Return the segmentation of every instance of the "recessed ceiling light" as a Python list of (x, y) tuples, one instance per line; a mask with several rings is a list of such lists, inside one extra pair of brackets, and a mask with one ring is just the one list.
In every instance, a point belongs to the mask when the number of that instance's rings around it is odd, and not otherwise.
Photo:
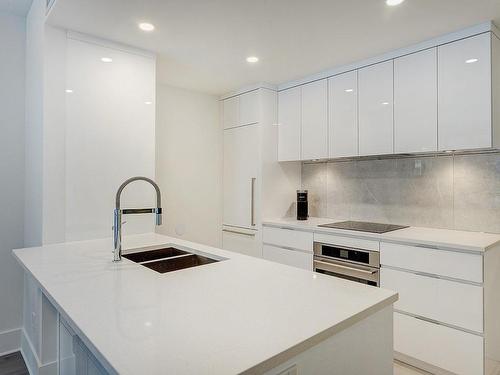
[(383, 102), (380, 104), (385, 105), (389, 105), (389, 102)]
[(71, 89), (66, 89), (65, 92), (68, 93), (73, 93), (73, 90)]
[(477, 62), (479, 60), (476, 58), (472, 58), (467, 60), (464, 62), (468, 64)]
[(149, 105), (153, 104), (152, 103), (151, 101), (145, 101), (144, 104)]
[(255, 63), (259, 61), (259, 58), (255, 56), (250, 56), (246, 58), (246, 61), (249, 63)]
[(395, 6), (400, 4), (405, 0), (386, 0), (386, 4), (389, 6)]
[(109, 63), (113, 61), (112, 58), (108, 57), (102, 57), (101, 60), (102, 62)]
[(353, 89), (345, 89), (345, 92), (349, 92), (347, 93), (352, 92), (353, 92)]
[(140, 22), (138, 26), (141, 30), (149, 32), (154, 30), (155, 28), (156, 27), (152, 24), (147, 22), (142, 22), (141, 24)]

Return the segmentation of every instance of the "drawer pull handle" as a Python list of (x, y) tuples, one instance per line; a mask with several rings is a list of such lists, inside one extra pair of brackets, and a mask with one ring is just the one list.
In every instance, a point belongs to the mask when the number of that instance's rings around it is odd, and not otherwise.
[(421, 317), (419, 316), (412, 316), (416, 319), (426, 322), (431, 323), (437, 325), (442, 325), (441, 323), (435, 320)]
[(237, 234), (249, 236), (255, 236), (255, 233), (248, 233), (235, 230), (226, 229), (222, 229), (223, 232), (225, 232)]

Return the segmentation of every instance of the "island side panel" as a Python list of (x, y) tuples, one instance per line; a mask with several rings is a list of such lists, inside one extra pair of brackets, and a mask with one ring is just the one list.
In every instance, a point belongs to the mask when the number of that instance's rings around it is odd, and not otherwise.
[(338, 333), (271, 370), (264, 375), (304, 375), (308, 374), (323, 375), (339, 374), (346, 375), (357, 375), (361, 374), (380, 375), (392, 374), (393, 368), (393, 306), (390, 305), (346, 329)]
[(486, 373), (490, 373), (490, 369), (495, 368), (500, 368), (500, 300), (499, 296), (500, 286), (500, 244), (485, 252), (483, 259), (484, 263), (484, 323), (485, 345), (485, 361)]

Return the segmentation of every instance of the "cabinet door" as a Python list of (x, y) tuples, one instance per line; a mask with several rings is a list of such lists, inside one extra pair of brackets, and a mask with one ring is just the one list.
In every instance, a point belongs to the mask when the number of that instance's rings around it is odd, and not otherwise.
[(239, 97), (233, 97), (223, 100), (223, 123), (224, 129), (232, 128), (238, 126), (239, 122)]
[(359, 70), (358, 74), (359, 84), (359, 151), (360, 155), (366, 155), (389, 154), (393, 153), (393, 60), (373, 65)]
[(263, 245), (263, 258), (268, 260), (287, 265), (311, 271), (313, 270), (313, 254), (299, 251), (286, 249), (279, 247), (268, 245)]
[(437, 48), (432, 49), (408, 55), (394, 60), (394, 121), (395, 153), (401, 153), (437, 151)]
[(487, 148), (492, 146), (491, 109), (491, 38), (490, 33), (480, 35), (465, 39), (438, 47), (438, 78), (439, 106), (438, 110), (439, 126), (439, 150), (449, 150)]
[(358, 156), (358, 84), (357, 71), (353, 71), (335, 76), (328, 81), (329, 97), (329, 155), (331, 158), (340, 157)]
[(301, 87), (295, 87), (278, 93), (278, 114), (279, 118), (278, 123), (279, 134), (278, 145), (278, 161), (293, 161), (300, 160), (301, 146)]
[(302, 119), (301, 123), (302, 147), (301, 159), (306, 160), (328, 158), (328, 110), (327, 87), (327, 80), (324, 79), (319, 81), (310, 83), (302, 86)]
[[(257, 210), (259, 195), (258, 181), (260, 160), (259, 148), (260, 149), (259, 125), (256, 124), (224, 130), (224, 174), (223, 178), (224, 194), (223, 223), (229, 225), (250, 228), (257, 224), (258, 215)], [(252, 216), (255, 221), (252, 226)]]
[(58, 357), (59, 375), (76, 375), (76, 362), (75, 355), (73, 347), (73, 340), (74, 334), (72, 330), (65, 324), (61, 318), (59, 322), (59, 352)]
[(239, 125), (246, 125), (256, 123), (259, 121), (259, 90), (255, 90), (250, 92), (243, 94), (239, 96)]

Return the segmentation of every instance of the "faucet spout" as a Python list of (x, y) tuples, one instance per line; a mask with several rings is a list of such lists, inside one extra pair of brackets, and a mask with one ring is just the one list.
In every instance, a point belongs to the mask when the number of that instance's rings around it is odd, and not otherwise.
[[(158, 226), (162, 225), (161, 193), (158, 185), (153, 180), (146, 177), (139, 176), (128, 179), (121, 184), (116, 193), (113, 230), (114, 236), (114, 261), (120, 261), (122, 252), (121, 240), (122, 236), (122, 216), (129, 214), (138, 214), (151, 213), (155, 214), (155, 224)], [(139, 181), (140, 180), (150, 183), (154, 188), (156, 192), (156, 208), (150, 208), (126, 209), (121, 209), (121, 196), (122, 192), (127, 185), (135, 181)]]

